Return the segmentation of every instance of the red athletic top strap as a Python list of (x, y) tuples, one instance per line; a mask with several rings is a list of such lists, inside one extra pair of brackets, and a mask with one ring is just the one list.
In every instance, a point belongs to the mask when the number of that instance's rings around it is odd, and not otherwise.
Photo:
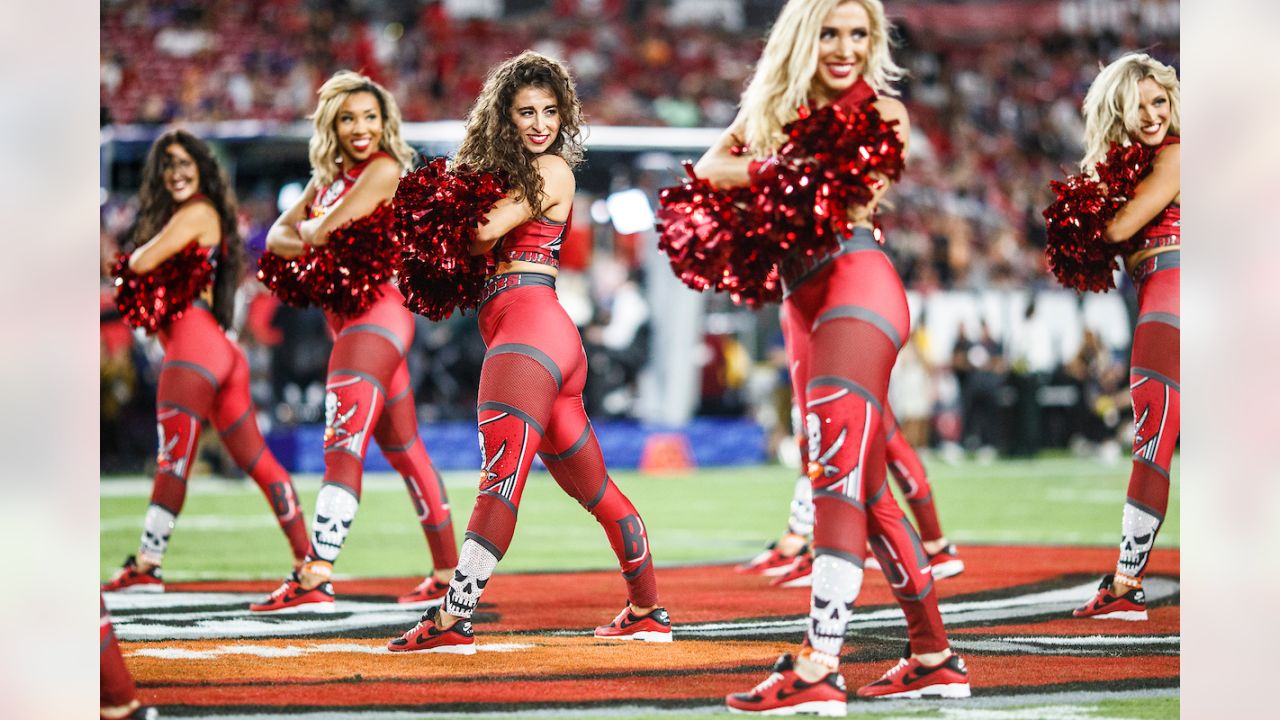
[(554, 221), (543, 216), (532, 219), (516, 227), (505, 235), (496, 248), (496, 256), (499, 262), (522, 261), (546, 265), (558, 269), (560, 250), (572, 222), (572, 209), (568, 218), (563, 222)]
[(307, 214), (309, 218), (320, 217), (324, 215), (349, 192), (359, 177), (372, 161), (379, 157), (391, 157), (389, 153), (382, 151), (377, 151), (364, 161), (344, 170), (330, 183), (319, 191)]
[[(1141, 231), (1142, 243), (1140, 249), (1145, 249), (1180, 244), (1180, 205), (1171, 202)], [(1156, 150), (1157, 155), (1170, 145), (1180, 144), (1180, 136), (1169, 134)]]
[(847, 110), (856, 109), (876, 100), (878, 96), (862, 76), (843, 94), (832, 102), (840, 107)]

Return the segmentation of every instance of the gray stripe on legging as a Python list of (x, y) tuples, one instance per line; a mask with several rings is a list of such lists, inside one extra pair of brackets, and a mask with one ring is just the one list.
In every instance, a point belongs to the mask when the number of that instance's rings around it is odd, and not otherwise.
[(1170, 480), (1170, 475), (1164, 468), (1152, 461), (1137, 455), (1134, 455), (1132, 459), (1135, 462), (1141, 463), (1155, 470), (1163, 477), (1167, 480)]
[(517, 354), (531, 358), (543, 366), (551, 375), (556, 384), (557, 390), (561, 389), (563, 385), (563, 380), (560, 370), (550, 356), (541, 350), (531, 345), (519, 343), (508, 343), (493, 347), (486, 352), (484, 360), (502, 354)]
[(491, 410), (508, 413), (518, 418), (538, 432), (539, 436), (545, 435), (541, 425), (529, 415), (522, 410), (511, 405), (498, 401), (487, 401), (480, 404), (477, 409), (478, 411)]
[(815, 502), (819, 497), (823, 497), (840, 500), (851, 505), (861, 511), (865, 512), (865, 505), (846, 495), (828, 490), (815, 490), (813, 494)]
[(875, 409), (883, 415), (883, 409), (879, 400), (868, 390), (860, 384), (843, 377), (825, 375), (812, 378), (806, 386), (806, 399), (812, 398), (813, 389), (817, 386), (824, 385), (840, 387), (856, 394), (872, 404)]
[(464, 540), (471, 540), (475, 542), (491, 554), (498, 560), (502, 559), (504, 553), (499, 550), (496, 545), (476, 532), (468, 530), (464, 535)]
[(329, 372), (326, 378), (326, 385), (337, 375), (346, 375), (359, 378), (370, 383), (385, 397), (387, 394), (385, 389), (381, 382), (368, 373), (358, 370), (343, 368), (339, 368)]
[(1134, 366), (1131, 369), (1131, 374), (1137, 375), (1151, 379), (1161, 383), (1169, 387), (1175, 391), (1180, 392), (1180, 387), (1178, 382), (1159, 372), (1148, 368)]
[(1126, 504), (1131, 505), (1140, 510), (1158, 519), (1159, 519), (1162, 524), (1164, 520), (1164, 514), (1156, 511), (1149, 507), (1130, 498), (1126, 498)]
[(825, 322), (840, 318), (847, 318), (860, 320), (871, 324), (884, 333), (897, 349), (901, 347), (902, 341), (895, 327), (885, 316), (871, 309), (854, 305), (847, 305), (834, 308), (825, 312), (816, 319), (812, 327), (814, 331)]
[(250, 407), (236, 420), (225, 428), (219, 431), (219, 435), (225, 436), (231, 433), (248, 419), (253, 411), (253, 407)]
[(860, 569), (864, 569), (864, 557), (832, 548), (814, 546), (813, 551), (815, 558), (823, 556), (831, 556), (840, 558), (853, 564)]
[(628, 581), (633, 580), (641, 574), (641, 573), (652, 565), (652, 559), (650, 554), (641, 566), (630, 572), (623, 572), (623, 577)]
[(590, 436), (591, 430), (591, 426), (589, 422), (585, 427), (581, 435), (568, 449), (561, 453), (557, 454), (540, 453), (544, 460), (563, 461), (571, 457), (583, 448), (586, 444)]
[(1148, 322), (1159, 322), (1180, 329), (1180, 316), (1174, 313), (1160, 312), (1151, 312), (1141, 314), (1138, 319), (1136, 325), (1141, 325)]
[(402, 358), (405, 354), (405, 349), (401, 340), (390, 330), (382, 326), (370, 323), (354, 325), (345, 328), (339, 333), (338, 338), (363, 332), (374, 334), (384, 338), (394, 346)]
[(211, 371), (200, 365), (192, 362), (179, 360), (172, 360), (162, 363), (161, 372), (169, 368), (180, 368), (190, 370), (200, 375), (212, 385), (216, 394), (220, 384)]

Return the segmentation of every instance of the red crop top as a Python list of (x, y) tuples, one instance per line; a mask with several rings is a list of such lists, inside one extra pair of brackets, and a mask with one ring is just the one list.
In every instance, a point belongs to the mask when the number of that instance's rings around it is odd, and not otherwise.
[[(1142, 242), (1140, 249), (1154, 248), (1180, 244), (1180, 205), (1176, 203), (1170, 203), (1144, 227), (1141, 233)], [(1172, 135), (1167, 135), (1160, 147), (1156, 149), (1157, 154), (1169, 145), (1180, 144), (1180, 136)]]
[(503, 237), (495, 250), (495, 256), (499, 262), (521, 261), (540, 264), (558, 268), (561, 247), (572, 221), (572, 210), (569, 216), (564, 222), (553, 221), (543, 216), (532, 219), (514, 228)]
[(338, 201), (348, 193), (364, 170), (373, 160), (379, 157), (391, 157), (388, 153), (379, 150), (362, 162), (341, 172), (333, 181), (316, 193), (316, 198), (308, 209), (307, 214), (308, 218), (324, 217)]

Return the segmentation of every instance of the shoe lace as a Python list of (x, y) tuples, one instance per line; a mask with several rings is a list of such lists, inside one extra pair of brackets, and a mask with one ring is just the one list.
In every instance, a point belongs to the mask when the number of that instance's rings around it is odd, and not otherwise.
[(902, 657), (896, 665), (885, 673), (883, 677), (888, 678), (895, 676), (908, 666), (909, 664), (908, 660)]
[(783, 679), (783, 675), (780, 673), (774, 672), (752, 690), (752, 694), (758, 695), (762, 695), (771, 687)]
[(288, 591), (290, 585), (291, 579), (285, 579), (278, 588), (270, 593), (269, 598), (278, 598), (284, 596)]

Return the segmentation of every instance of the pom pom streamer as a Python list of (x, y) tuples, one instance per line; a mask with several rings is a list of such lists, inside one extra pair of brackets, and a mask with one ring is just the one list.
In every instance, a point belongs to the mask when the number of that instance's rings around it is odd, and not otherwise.
[(1096, 165), (1097, 180), (1083, 174), (1071, 175), (1065, 182), (1051, 181), (1050, 186), (1057, 198), (1042, 214), (1046, 221), (1046, 256), (1050, 269), (1063, 286), (1079, 291), (1106, 292), (1115, 287), (1114, 274), (1120, 267), (1117, 256), (1133, 251), (1135, 239), (1125, 243), (1108, 243), (1105, 237), (1106, 227), (1124, 205), (1131, 200), (1138, 184), (1150, 169), (1155, 152), (1137, 143), (1126, 146), (1113, 144), (1104, 161)]
[(814, 110), (802, 108), (798, 119), (782, 128), (788, 138), (763, 172), (754, 173), (747, 187), (717, 188), (695, 175), (686, 162), (689, 178), (681, 186), (664, 188), (659, 197), (660, 249), (667, 254), (676, 275), (692, 289), (728, 292), (735, 303), (753, 307), (781, 298), (778, 262), (792, 254), (812, 255), (834, 251), (841, 236), (851, 231), (850, 210), (870, 203), (882, 182), (899, 179), (904, 165), (903, 146), (895, 129), (896, 121), (885, 121), (871, 103), (852, 110), (833, 104)]
[(400, 245), (394, 226), (394, 212), (389, 204), (383, 204), (367, 215), (356, 219), (332, 231), (325, 246), (308, 246), (298, 258), (286, 259), (269, 252), (263, 254), (259, 262), (258, 278), (285, 304), (301, 308), (315, 303), (341, 317), (354, 317), (366, 311), (382, 294), (381, 286), (393, 279), (399, 267)]
[(464, 168), (448, 169), (445, 158), (436, 158), (402, 178), (395, 196), (396, 225), (403, 247), (400, 287), (406, 298), (405, 305), (414, 312), (437, 321), (449, 317), (455, 308), (472, 309), (479, 303), (485, 278), (495, 269), (492, 254), (472, 255), (469, 250), (476, 237), (476, 228), (486, 221), (487, 212), (507, 194), (502, 179), (490, 173), (477, 173)]
[(118, 254), (112, 273), (116, 290), (115, 304), (127, 324), (151, 334), (162, 329), (185, 312), (199, 295), (212, 281), (214, 269), (207, 250), (193, 241), (149, 273), (137, 274), (128, 267), (129, 255)]

